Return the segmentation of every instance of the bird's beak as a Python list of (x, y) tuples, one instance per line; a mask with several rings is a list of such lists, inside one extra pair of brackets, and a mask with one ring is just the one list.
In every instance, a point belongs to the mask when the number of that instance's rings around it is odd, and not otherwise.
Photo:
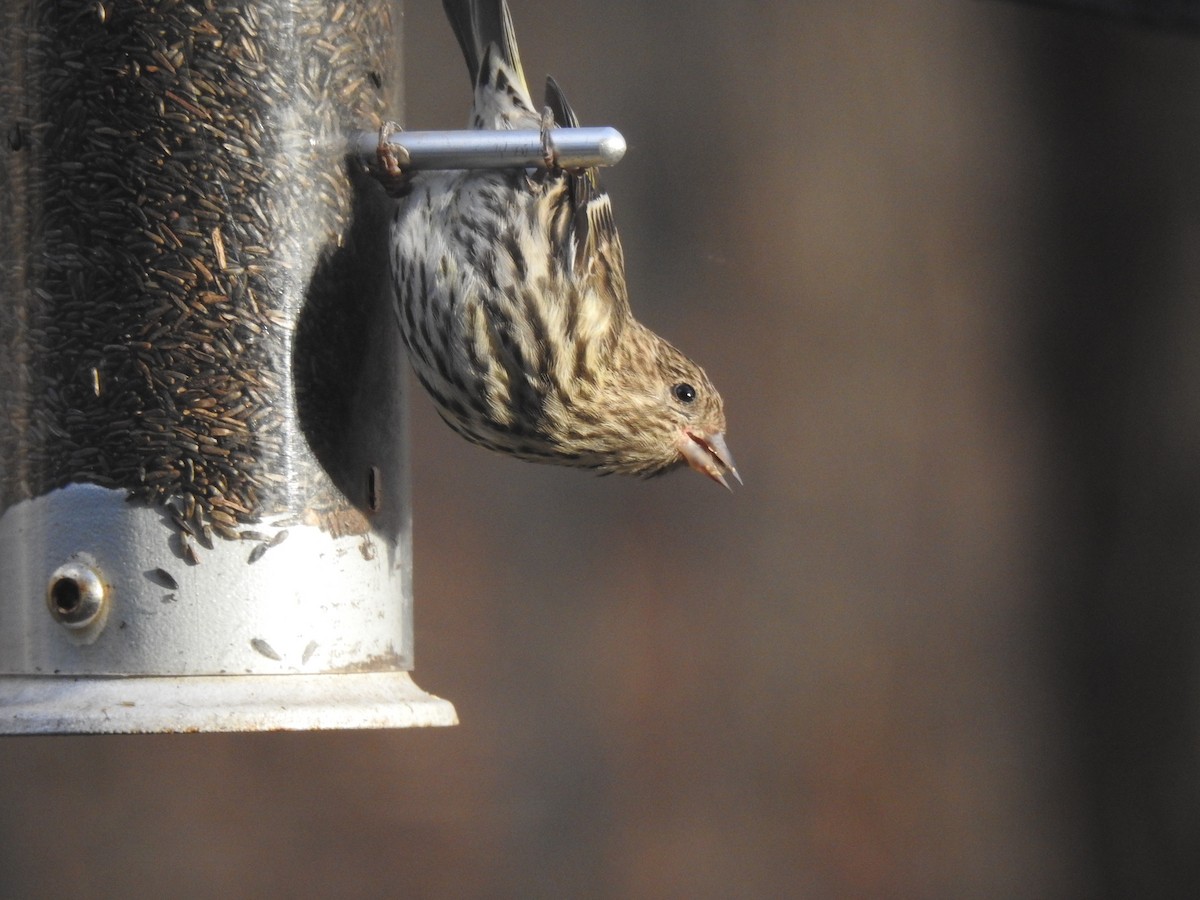
[(705, 434), (699, 431), (684, 429), (678, 443), (679, 452), (690, 467), (707, 476), (728, 489), (732, 490), (724, 476), (729, 473), (742, 484), (742, 480), (736, 470), (733, 459), (722, 433)]

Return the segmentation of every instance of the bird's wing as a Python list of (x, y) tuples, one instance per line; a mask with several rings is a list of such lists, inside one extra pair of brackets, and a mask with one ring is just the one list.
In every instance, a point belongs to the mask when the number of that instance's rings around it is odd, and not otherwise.
[[(610, 198), (600, 185), (598, 168), (565, 171), (562, 176), (566, 179), (569, 214), (561, 220), (566, 232), (561, 235), (560, 246), (566, 266), (577, 280), (593, 281), (602, 294), (610, 296), (623, 310), (627, 310), (628, 303), (625, 287), (623, 254), (613, 215)], [(546, 104), (552, 112), (556, 123), (563, 127), (579, 127), (579, 120), (557, 82), (549, 76), (546, 83)]]

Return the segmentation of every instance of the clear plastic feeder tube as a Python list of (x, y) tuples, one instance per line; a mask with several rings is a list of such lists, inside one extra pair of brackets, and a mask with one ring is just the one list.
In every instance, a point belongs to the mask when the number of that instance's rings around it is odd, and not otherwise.
[(147, 0), (15, 0), (0, 6), (0, 618), (0, 731), (141, 731), (451, 724), (454, 709), (413, 685), (410, 517), (403, 355), (391, 305), (387, 258), (388, 198), (362, 172), (349, 140), (401, 111), (399, 8), (392, 0), (271, 0), (223, 5)]

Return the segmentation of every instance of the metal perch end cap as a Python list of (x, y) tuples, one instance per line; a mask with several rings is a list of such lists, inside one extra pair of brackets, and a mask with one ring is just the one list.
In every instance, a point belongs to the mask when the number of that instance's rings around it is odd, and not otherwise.
[(623, 135), (615, 129), (610, 127), (598, 129), (602, 134), (598, 147), (598, 154), (603, 161), (599, 165), (612, 166), (619, 162), (626, 153), (627, 145)]

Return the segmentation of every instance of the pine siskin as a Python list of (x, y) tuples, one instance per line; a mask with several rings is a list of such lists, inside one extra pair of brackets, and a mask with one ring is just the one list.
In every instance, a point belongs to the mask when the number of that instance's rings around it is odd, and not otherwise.
[[(407, 199), (397, 210), (392, 231), (392, 260), (400, 324), (414, 369), (445, 421), (464, 437), (487, 448), (524, 459), (643, 476), (655, 475), (685, 463), (727, 487), (726, 474), (738, 476), (724, 438), (725, 420), (721, 398), (701, 368), (632, 317), (626, 290), (623, 257), (608, 195), (600, 188), (597, 170), (566, 171), (552, 167), (544, 171), (518, 170), (415, 173), (402, 179)], [(444, 0), (444, 7), (464, 54), (474, 86), (473, 129), (576, 127), (577, 119), (554, 80), (547, 80), (545, 113), (536, 113), (526, 85), (506, 0)], [(393, 175), (400, 174), (395, 159), (381, 142), (380, 158)]]

